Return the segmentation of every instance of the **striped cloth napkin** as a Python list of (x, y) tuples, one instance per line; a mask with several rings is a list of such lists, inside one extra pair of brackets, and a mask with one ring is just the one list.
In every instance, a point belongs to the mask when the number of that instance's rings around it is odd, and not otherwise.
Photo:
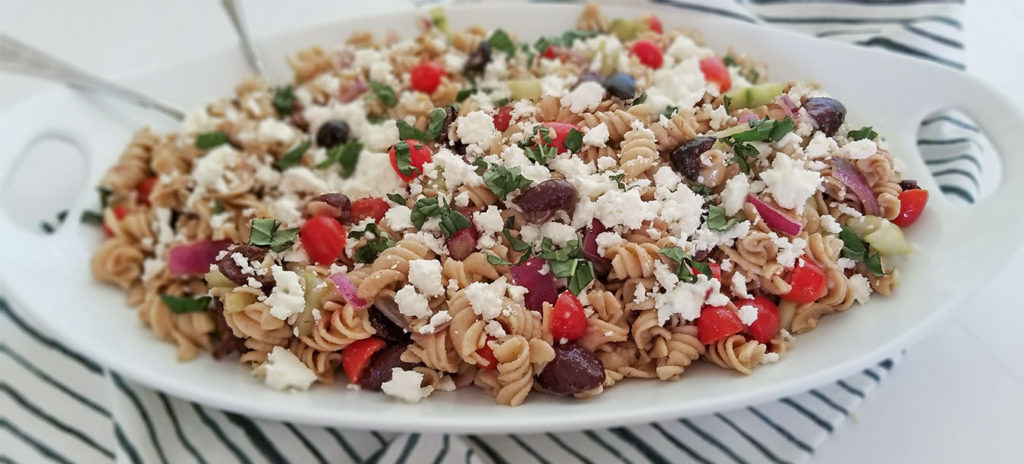
[[(565, 433), (484, 436), (417, 433), (402, 434), (317, 427), (255, 419), (194, 404), (136, 384), (74, 352), (40, 330), (27, 313), (0, 302), (0, 462), (67, 462), (222, 463), (292, 462), (345, 463), (555, 463), (802, 462), (808, 460), (814, 452), (880, 382), (893, 363), (890, 359), (852, 376), (795, 396), (738, 410), (643, 425)], [(735, 4), (712, 0), (655, 0), (700, 15), (723, 16), (751, 23), (765, 23), (827, 38), (901, 53), (963, 69), (962, 2), (897, 0), (887, 3), (869, 0), (737, 0)], [(999, 178), (990, 159), (994, 152), (969, 118), (953, 112), (941, 112), (923, 121), (919, 134), (919, 147), (945, 195), (968, 204), (989, 193), (987, 179)]]

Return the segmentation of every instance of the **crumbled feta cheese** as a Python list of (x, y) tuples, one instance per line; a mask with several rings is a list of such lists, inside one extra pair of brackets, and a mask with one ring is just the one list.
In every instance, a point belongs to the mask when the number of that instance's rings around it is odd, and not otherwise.
[(843, 154), (849, 159), (854, 160), (858, 160), (867, 158), (873, 155), (877, 152), (877, 145), (873, 140), (865, 139), (854, 141), (848, 143), (842, 147)]
[(433, 259), (418, 259), (409, 261), (409, 269), (408, 278), (410, 283), (425, 296), (432, 297), (444, 294), (444, 287), (442, 283), (442, 267), (440, 261)]
[(384, 217), (388, 224), (391, 230), (397, 231), (413, 227), (413, 224), (411, 220), (411, 209), (404, 205), (394, 205), (386, 212)]
[(360, 154), (354, 173), (348, 178), (342, 178), (337, 171), (332, 171), (330, 179), (330, 191), (343, 192), (351, 198), (376, 197), (381, 199), (389, 193), (404, 191), (406, 184), (391, 166), (389, 157), (387, 153), (370, 152), (364, 149)]
[(288, 193), (302, 193), (317, 194), (325, 192), (329, 190), (328, 184), (309, 168), (302, 166), (295, 166), (284, 171), (279, 186), (282, 191)]
[(647, 299), (647, 294), (646, 287), (640, 284), (637, 284), (634, 290), (633, 295), (633, 302), (639, 304), (643, 302)]
[(596, 241), (598, 248), (598, 255), (604, 256), (608, 248), (618, 245), (626, 243), (626, 240), (619, 234), (615, 232), (603, 232), (596, 237)]
[(772, 364), (778, 362), (780, 358), (780, 354), (773, 352), (766, 352), (758, 363), (763, 365), (766, 364)]
[(495, 291), (498, 289), (492, 288), (495, 284), (490, 284), (479, 282), (472, 283), (463, 291), (469, 301), (473, 309), (474, 313), (481, 316), (484, 320), (490, 320), (495, 318), (501, 313), (502, 307), (502, 296), (504, 293), (504, 283), (502, 279), (498, 279), (502, 281), (501, 287), (501, 292)]
[(300, 361), (297, 356), (286, 348), (279, 346), (274, 346), (272, 350), (268, 355), (265, 362), (255, 369), (255, 373), (264, 375), (265, 383), (272, 388), (279, 390), (295, 389), (306, 390), (317, 378), (316, 374)]
[(827, 214), (819, 216), (819, 223), (822, 229), (829, 233), (838, 234), (842, 231), (842, 228), (837, 222), (833, 216)]
[(423, 334), (431, 334), (435, 333), (437, 329), (452, 320), (448, 310), (440, 310), (432, 316), (427, 324), (418, 329), (418, 333)]
[(739, 298), (752, 298), (747, 289), (746, 284), (746, 277), (738, 270), (733, 273), (731, 280), (731, 288), (733, 295)]
[(706, 90), (706, 84), (704, 76), (699, 67), (698, 59), (691, 58), (683, 60), (674, 67), (664, 66), (653, 73), (651, 86), (647, 90), (648, 98), (647, 102), (660, 112), (669, 106), (675, 106), (681, 108), (691, 108), (703, 98)]
[(689, 37), (684, 34), (679, 34), (673, 41), (666, 50), (666, 55), (670, 56), (676, 60), (680, 61), (693, 58), (699, 59), (712, 55), (711, 51), (706, 48), (700, 46)]
[(460, 185), (478, 186), (483, 184), (483, 179), (476, 172), (476, 167), (465, 162), (462, 156), (457, 155), (447, 148), (442, 148), (432, 155), (431, 163), (442, 170), (445, 178), (445, 184), (449, 190), (453, 190)]
[(748, 179), (746, 175), (736, 175), (729, 179), (721, 193), (722, 205), (725, 211), (726, 215), (731, 216), (737, 214), (742, 208), (746, 201), (750, 186)]
[(839, 213), (847, 215), (853, 218), (859, 218), (864, 215), (860, 211), (849, 206), (843, 203), (837, 203), (833, 202), (831, 205), (837, 208)]
[(808, 198), (812, 196), (822, 182), (822, 176), (818, 173), (804, 169), (801, 162), (794, 160), (788, 156), (780, 153), (775, 158), (770, 169), (761, 173), (760, 177), (766, 184), (768, 190), (779, 206), (789, 209), (794, 209), (801, 212)]
[(822, 132), (818, 131), (814, 135), (804, 150), (804, 153), (807, 158), (812, 159), (823, 158), (828, 156), (833, 152), (838, 150), (838, 146), (832, 138), (828, 137)]
[(696, 283), (679, 282), (670, 288), (666, 287), (667, 292), (656, 295), (655, 300), (655, 307), (658, 312), (659, 325), (664, 325), (672, 315), (679, 315), (683, 320), (690, 321), (697, 319), (700, 315), (700, 311), (705, 301), (708, 291), (712, 289), (712, 285), (705, 275), (699, 275)]
[(753, 324), (757, 320), (758, 316), (758, 310), (753, 306), (749, 305), (745, 305), (740, 307), (737, 313), (741, 321), (744, 325), (749, 326)]
[(596, 163), (599, 171), (607, 171), (612, 169), (617, 166), (617, 162), (614, 158), (607, 156), (603, 156), (598, 158)]
[(257, 131), (257, 137), (259, 141), (269, 143), (279, 142), (282, 143), (289, 143), (295, 138), (295, 133), (291, 126), (285, 123), (281, 122), (275, 118), (268, 118), (260, 121)]
[(454, 197), (453, 202), (456, 207), (464, 207), (468, 206), (471, 199), (470, 196), (469, 191), (463, 191)]
[(305, 308), (304, 288), (302, 279), (297, 273), (286, 270), (278, 265), (272, 265), (271, 270), (276, 284), (272, 292), (265, 302), (271, 307), (270, 314), (276, 318), (286, 320), (303, 312)]
[(506, 336), (507, 334), (500, 322), (496, 320), (489, 320), (485, 325), (484, 329), (485, 333), (491, 337), (496, 338), (500, 338)]
[(143, 262), (143, 270), (142, 277), (143, 281), (148, 281), (160, 274), (166, 267), (166, 261), (159, 258), (146, 258)]
[(858, 273), (853, 275), (848, 279), (849, 283), (849, 289), (858, 303), (864, 304), (869, 301), (872, 290), (869, 280), (863, 275)]
[(605, 147), (610, 135), (609, 131), (605, 123), (603, 122), (589, 129), (585, 132), (582, 140), (584, 144), (596, 147)]
[(209, 189), (213, 189), (220, 192), (226, 192), (229, 188), (225, 179), (224, 174), (230, 171), (230, 168), (238, 163), (240, 159), (240, 154), (229, 144), (222, 144), (207, 153), (196, 161), (191, 175), (199, 187)]
[(850, 258), (841, 257), (837, 259), (836, 263), (839, 268), (843, 270), (851, 269), (856, 266), (856, 262)]
[(490, 205), (486, 210), (477, 212), (473, 214), (473, 221), (478, 231), (485, 235), (501, 233), (505, 225), (501, 215), (501, 211), (494, 205)]
[(680, 175), (676, 173), (673, 169), (667, 166), (663, 166), (656, 171), (653, 177), (655, 186), (660, 188), (664, 188), (670, 191), (675, 190), (678, 186), (682, 179)]
[(482, 111), (473, 111), (466, 115), (459, 117), (456, 122), (457, 126), (456, 133), (461, 141), (468, 144), (475, 144), (483, 146), (489, 145), (499, 134), (494, 125), (492, 116)]
[(429, 305), (428, 299), (423, 295), (417, 292), (414, 287), (410, 285), (404, 286), (395, 293), (394, 299), (398, 307), (400, 313), (408, 317), (413, 318), (428, 317), (432, 315)]
[(577, 86), (561, 99), (561, 106), (569, 108), (572, 113), (581, 113), (596, 109), (603, 99), (605, 92), (605, 88), (599, 83), (592, 81), (585, 81)]
[(577, 239), (576, 229), (569, 225), (550, 221), (544, 223), (539, 226), (528, 225), (524, 226), (520, 229), (521, 235), (521, 239), (526, 242), (540, 245), (544, 238), (549, 238), (556, 247), (564, 247), (567, 242)]
[(413, 403), (418, 402), (422, 399), (428, 397), (434, 390), (433, 386), (421, 387), (424, 377), (422, 373), (412, 370), (405, 370), (401, 368), (395, 367), (392, 371), (391, 379), (381, 385), (381, 390), (389, 396), (408, 402)]
[(594, 216), (600, 220), (606, 227), (610, 228), (621, 224), (631, 229), (639, 229), (645, 221), (653, 220), (656, 216), (656, 209), (652, 209), (648, 204), (641, 199), (639, 189), (633, 189), (623, 192), (616, 189), (608, 191), (599, 197), (595, 203), (596, 208)]
[(727, 272), (731, 271), (734, 267), (732, 261), (728, 259), (724, 259), (720, 264), (720, 266), (721, 270)]
[(711, 128), (714, 130), (720, 130), (733, 119), (732, 118), (723, 104), (708, 110), (708, 112), (710, 119), (709, 123)]
[(790, 240), (784, 237), (781, 237), (774, 232), (768, 234), (774, 244), (778, 247), (777, 262), (787, 268), (792, 268), (795, 264), (796, 259), (803, 255), (807, 244), (805, 239), (797, 237)]

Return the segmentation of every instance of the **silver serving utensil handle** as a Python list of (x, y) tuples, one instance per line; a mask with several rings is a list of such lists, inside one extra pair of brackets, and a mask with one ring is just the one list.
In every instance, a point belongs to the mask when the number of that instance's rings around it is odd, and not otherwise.
[(222, 4), (238, 34), (243, 46), (247, 60), (254, 71), (261, 77), (266, 77), (265, 68), (260, 58), (251, 36), (246, 22), (244, 19), (244, 12), (240, 0), (222, 0)]
[(184, 119), (185, 111), (177, 106), (114, 83), (70, 65), (66, 62), (25, 44), (5, 34), (0, 33), (0, 71), (11, 72), (35, 77), (63, 82), (76, 90), (101, 93), (118, 98), (142, 107), (155, 110), (179, 121)]

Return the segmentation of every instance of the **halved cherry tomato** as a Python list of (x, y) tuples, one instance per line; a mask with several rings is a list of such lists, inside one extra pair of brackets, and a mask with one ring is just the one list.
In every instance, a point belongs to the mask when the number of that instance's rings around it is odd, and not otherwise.
[[(709, 262), (704, 263), (708, 265), (711, 270), (713, 278), (721, 282), (721, 268), (718, 263), (709, 261)], [(691, 270), (694, 275), (700, 274), (700, 271), (695, 267), (691, 266)]]
[[(128, 213), (127, 207), (119, 204), (111, 207), (112, 210), (116, 219), (119, 220), (123, 219)], [(112, 237), (114, 234), (113, 230), (105, 222), (101, 225), (104, 231), (108, 237)]]
[(899, 215), (891, 221), (899, 227), (907, 227), (914, 223), (920, 216), (924, 209), (928, 199), (928, 191), (921, 189), (914, 189), (902, 192), (899, 196), (901, 206)]
[(325, 216), (314, 216), (305, 222), (301, 228), (300, 233), (301, 244), (309, 257), (318, 264), (327, 265), (333, 263), (344, 250), (347, 238), (345, 227), (334, 218)]
[(498, 110), (492, 117), (494, 126), (498, 131), (502, 132), (506, 130), (511, 122), (512, 112), (513, 108), (509, 106), (505, 106), (498, 109)]
[(823, 270), (815, 263), (805, 256), (797, 260), (796, 266), (792, 270), (789, 280), (791, 287), (791, 291), (787, 293), (781, 298), (798, 303), (810, 303), (822, 297), (826, 293), (827, 278)]
[(431, 61), (424, 61), (412, 68), (410, 72), (410, 84), (413, 89), (429, 94), (433, 93), (440, 84), (442, 78), (445, 74), (445, 69), (440, 65)]
[(653, 69), (658, 69), (662, 66), (663, 60), (663, 54), (659, 46), (651, 40), (647, 39), (642, 39), (635, 41), (631, 48), (631, 53), (637, 56), (641, 63)]
[(386, 341), (376, 337), (371, 337), (355, 341), (342, 349), (341, 354), (341, 360), (343, 369), (351, 384), (359, 384), (363, 374), (368, 366), (373, 354), (387, 346)]
[(544, 122), (541, 125), (549, 129), (547, 136), (550, 140), (550, 144), (541, 133), (537, 137), (541, 145), (548, 145), (556, 147), (560, 153), (566, 150), (564, 143), (566, 137), (572, 129), (580, 130), (578, 126), (574, 124), (558, 122)]
[(478, 366), (482, 368), (491, 370), (496, 368), (498, 363), (492, 349), (488, 343), (494, 338), (488, 337), (486, 342), (482, 348), (478, 349), (476, 353), (483, 358), (483, 362), (478, 362)]
[(390, 205), (385, 200), (374, 197), (367, 197), (355, 201), (352, 205), (352, 213), (353, 223), (357, 223), (369, 217), (373, 218), (375, 222), (380, 222), (386, 213), (390, 209)]
[(700, 317), (697, 319), (698, 337), (701, 343), (706, 345), (740, 332), (744, 326), (736, 312), (726, 306), (705, 306), (701, 311)]
[(158, 179), (156, 176), (143, 179), (136, 187), (137, 193), (137, 198), (139, 203), (148, 205), (151, 193)]
[(715, 56), (710, 56), (701, 60), (699, 63), (700, 68), (706, 80), (717, 83), (721, 92), (725, 92), (729, 90), (731, 86), (731, 79), (727, 67), (722, 58)]
[(660, 34), (663, 33), (663, 27), (661, 22), (659, 18), (651, 14), (644, 18), (649, 30)]
[(543, 58), (550, 59), (559, 59), (564, 62), (567, 56), (567, 50), (563, 47), (555, 45), (549, 45), (544, 51), (541, 55)]
[(562, 339), (569, 340), (574, 340), (580, 337), (586, 331), (587, 323), (586, 315), (582, 304), (572, 292), (568, 291), (564, 291), (559, 296), (552, 310), (549, 329), (556, 342)]
[(428, 147), (420, 141), (413, 139), (408, 139), (404, 141), (408, 146), (410, 164), (414, 170), (413, 174), (403, 174), (398, 165), (395, 145), (389, 149), (390, 162), (394, 170), (404, 181), (409, 182), (422, 173), (422, 166), (432, 160), (432, 153)]
[(780, 318), (778, 308), (772, 301), (762, 296), (758, 296), (754, 298), (734, 301), (734, 305), (738, 308), (746, 306), (751, 306), (757, 309), (757, 318), (748, 328), (748, 332), (753, 338), (762, 343), (767, 343), (777, 334), (780, 324)]

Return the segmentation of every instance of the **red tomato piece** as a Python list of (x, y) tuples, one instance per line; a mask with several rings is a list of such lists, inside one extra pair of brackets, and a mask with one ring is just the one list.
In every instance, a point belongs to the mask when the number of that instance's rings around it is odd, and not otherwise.
[[(709, 261), (709, 262), (704, 263), (708, 265), (711, 270), (713, 278), (717, 280), (721, 281), (721, 268), (718, 263)], [(691, 270), (694, 275), (698, 275), (702, 273), (695, 267), (691, 266)]]
[[(128, 209), (123, 205), (118, 204), (111, 207), (113, 213), (116, 219), (119, 220), (123, 219), (128, 213)], [(101, 225), (104, 231), (108, 237), (112, 237), (114, 234), (112, 229), (105, 222)]]
[(432, 160), (432, 153), (428, 147), (420, 141), (413, 139), (408, 139), (403, 141), (408, 145), (410, 164), (414, 170), (414, 174), (403, 174), (398, 165), (395, 145), (389, 149), (390, 162), (394, 170), (404, 181), (409, 182), (422, 173), (422, 166)]
[(823, 270), (815, 263), (805, 256), (797, 260), (797, 263), (791, 273), (789, 281), (791, 287), (791, 291), (781, 297), (784, 299), (799, 303), (810, 303), (822, 297), (826, 293), (827, 278)]
[(565, 48), (560, 46), (554, 45), (549, 45), (544, 51), (541, 55), (543, 58), (550, 59), (559, 59), (564, 62), (566, 59), (566, 54), (567, 52)]
[(659, 46), (651, 40), (647, 39), (643, 39), (635, 41), (631, 48), (631, 53), (637, 56), (641, 63), (653, 69), (659, 69), (663, 62), (663, 54)]
[(780, 325), (780, 318), (778, 308), (772, 301), (765, 297), (758, 296), (752, 299), (737, 300), (734, 303), (737, 308), (741, 308), (745, 306), (751, 306), (757, 309), (757, 319), (747, 328), (748, 332), (753, 338), (762, 343), (767, 343), (778, 333)]
[(429, 94), (433, 93), (440, 84), (442, 78), (445, 74), (445, 69), (440, 65), (431, 61), (424, 61), (410, 70), (410, 84), (413, 89)]
[(562, 339), (569, 340), (574, 340), (582, 336), (586, 329), (587, 325), (587, 320), (583, 306), (576, 296), (571, 291), (565, 291), (559, 295), (552, 310), (549, 328), (554, 339), (558, 341)]
[(558, 122), (545, 122), (540, 125), (549, 128), (548, 137), (552, 140), (549, 144), (539, 132), (537, 136), (540, 144), (553, 146), (557, 148), (559, 152), (565, 151), (564, 141), (571, 130), (575, 129), (579, 132), (579, 127), (574, 124)]
[(915, 189), (902, 192), (899, 196), (901, 206), (899, 215), (891, 221), (901, 228), (909, 226), (915, 222), (921, 215), (928, 201), (928, 191), (921, 189)]
[(359, 384), (363, 374), (368, 366), (373, 354), (387, 346), (386, 341), (376, 337), (371, 337), (355, 341), (342, 349), (341, 356), (342, 367), (351, 384)]
[(357, 223), (369, 217), (373, 217), (375, 222), (380, 222), (386, 213), (390, 209), (390, 205), (383, 199), (372, 197), (367, 197), (355, 201), (352, 205), (352, 213), (353, 223)]
[(301, 228), (300, 233), (301, 244), (309, 257), (317, 264), (328, 265), (334, 262), (344, 250), (347, 238), (345, 227), (335, 219), (327, 216), (314, 216), (305, 222)]
[(721, 92), (725, 92), (729, 90), (731, 86), (731, 79), (727, 67), (722, 58), (715, 56), (710, 56), (703, 59), (699, 62), (699, 66), (707, 81), (713, 82), (717, 83)]
[(744, 326), (735, 311), (725, 306), (705, 306), (701, 311), (700, 317), (697, 319), (698, 337), (701, 343), (706, 345), (740, 332)]
[(156, 176), (155, 176), (143, 180), (136, 186), (138, 202), (148, 205), (151, 193), (158, 179)]
[(512, 116), (512, 112), (513, 108), (509, 106), (505, 106), (498, 109), (498, 110), (492, 117), (494, 126), (498, 131), (502, 132), (506, 130), (510, 124)]
[(663, 27), (661, 22), (659, 18), (651, 14), (644, 18), (649, 30), (653, 31), (660, 34), (663, 33)]
[(477, 350), (477, 354), (483, 358), (483, 360), (477, 364), (482, 368), (491, 370), (496, 369), (498, 362), (493, 353), (493, 349), (489, 346), (489, 342), (494, 339), (488, 336), (487, 341), (483, 347)]

